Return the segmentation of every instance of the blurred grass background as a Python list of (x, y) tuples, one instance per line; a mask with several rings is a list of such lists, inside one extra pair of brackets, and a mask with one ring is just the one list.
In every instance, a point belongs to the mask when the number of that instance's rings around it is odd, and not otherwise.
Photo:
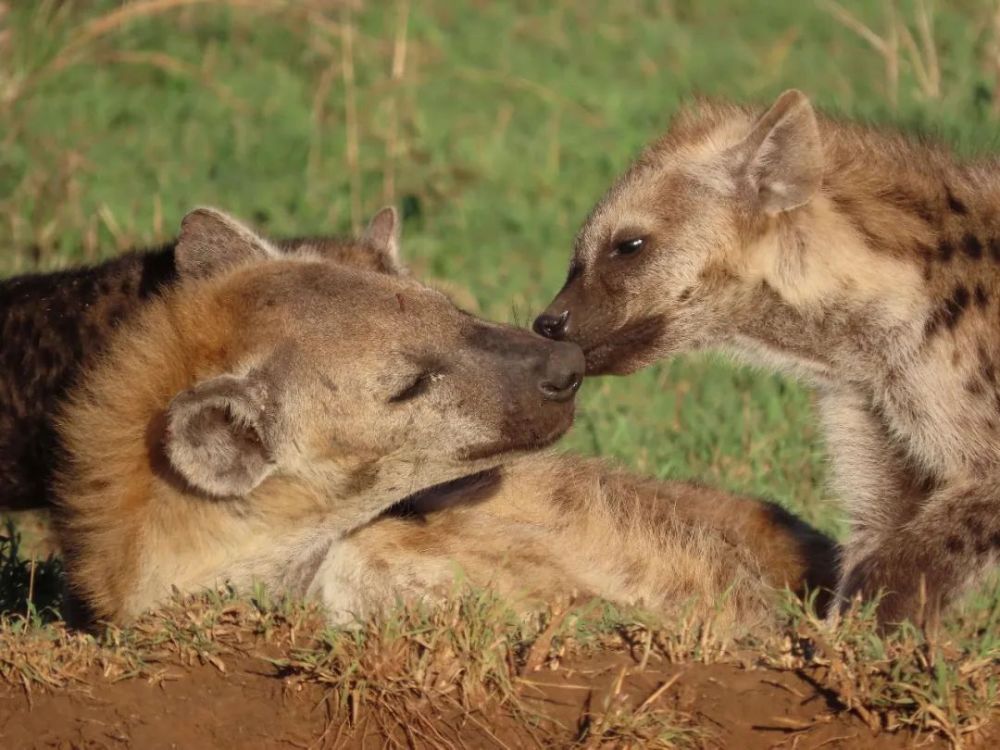
[[(995, 150), (999, 123), (1000, 6), (990, 0), (830, 2), (807, 0), (550, 0), (368, 0), (135, 0), (0, 2), (0, 275), (97, 260), (171, 237), (187, 209), (204, 202), (222, 207), (276, 235), (349, 231), (384, 203), (397, 203), (405, 213), (404, 250), (416, 273), (460, 286), (486, 316), (527, 323), (561, 285), (574, 232), (603, 191), (644, 142), (661, 132), (679, 103), (694, 92), (765, 102), (790, 85), (804, 89), (825, 109), (938, 134), (966, 153)], [(702, 357), (680, 359), (627, 379), (592, 380), (583, 388), (580, 419), (564, 447), (617, 457), (639, 471), (666, 477), (684, 477), (772, 497), (830, 531), (841, 531), (841, 514), (824, 493), (824, 455), (806, 390), (779, 378)]]

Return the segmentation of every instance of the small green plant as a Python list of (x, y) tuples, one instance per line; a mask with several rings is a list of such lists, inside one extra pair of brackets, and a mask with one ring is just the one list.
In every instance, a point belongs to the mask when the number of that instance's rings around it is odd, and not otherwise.
[(25, 558), (21, 551), (21, 535), (11, 519), (6, 519), (0, 537), (0, 617), (21, 617), (31, 626), (36, 627), (59, 618), (63, 586), (61, 561), (52, 554), (43, 559)]
[(974, 601), (957, 611), (940, 627), (928, 632), (909, 623), (887, 630), (881, 629), (875, 619), (876, 604), (857, 605), (831, 625), (808, 607), (789, 605), (790, 623), (783, 656), (784, 665), (798, 668), (876, 731), (905, 729), (937, 733), (948, 739), (953, 747), (963, 747), (966, 737), (981, 730), (1000, 706), (1000, 640), (997, 635), (997, 600), (987, 597), (985, 606)]

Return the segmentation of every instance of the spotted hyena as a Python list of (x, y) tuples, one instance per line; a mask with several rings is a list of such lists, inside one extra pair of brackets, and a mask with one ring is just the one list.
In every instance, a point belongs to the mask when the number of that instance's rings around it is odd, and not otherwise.
[(115, 334), (105, 357), (81, 380), (61, 418), (66, 457), (58, 483), (57, 521), (72, 590), (92, 617), (123, 622), (177, 590), (187, 593), (227, 581), (241, 589), (262, 581), (273, 591), (319, 597), (336, 619), (372, 611), (400, 598), (429, 596), (450, 588), (460, 567), (472, 582), (532, 601), (574, 589), (660, 608), (727, 604), (732, 619), (761, 613), (769, 586), (801, 586), (826, 569), (832, 549), (829, 541), (774, 506), (687, 485), (658, 483), (621, 474), (596, 463), (541, 452), (569, 428), (585, 360), (578, 346), (477, 319), (410, 277), (326, 262), (306, 254), (280, 254), (258, 235), (222, 213), (202, 209), (186, 217), (176, 249), (179, 281)]
[[(115, 328), (177, 281), (174, 242), (159, 248), (128, 253), (99, 265), (51, 273), (27, 275), (0, 280), (0, 484), (0, 509), (44, 508), (51, 504), (50, 484), (56, 446), (54, 414), (83, 367), (96, 360)], [(385, 232), (397, 223), (390, 208), (378, 214), (362, 239), (351, 242), (329, 237), (302, 237), (274, 243), (284, 253), (306, 253), (387, 272), (397, 270), (392, 249), (397, 240)]]
[(840, 602), (885, 591), (879, 614), (886, 623), (935, 612), (996, 559), (1000, 546), (1000, 169), (994, 161), (961, 162), (945, 148), (892, 132), (819, 117), (804, 94), (789, 90), (768, 110), (702, 101), (681, 112), (665, 136), (651, 145), (599, 202), (578, 234), (567, 283), (535, 325), (546, 336), (578, 342), (585, 349), (588, 373), (628, 373), (679, 351), (719, 348), (800, 376), (815, 384), (839, 491), (848, 504), (852, 529), (842, 564)]

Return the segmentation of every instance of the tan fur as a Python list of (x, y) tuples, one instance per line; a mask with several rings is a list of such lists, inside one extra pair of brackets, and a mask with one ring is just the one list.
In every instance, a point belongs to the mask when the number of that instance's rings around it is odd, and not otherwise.
[[(596, 207), (578, 236), (571, 280), (549, 308), (549, 318), (566, 315), (561, 336), (580, 343), (587, 353), (588, 372), (629, 372), (679, 351), (716, 348), (805, 377), (819, 387), (838, 481), (850, 509), (855, 531), (845, 559), (841, 598), (889, 590), (880, 612), (888, 620), (920, 615), (921, 586), (926, 587), (932, 608), (950, 600), (963, 584), (996, 560), (1000, 545), (1000, 400), (996, 370), (1000, 363), (1000, 166), (993, 161), (963, 163), (941, 146), (816, 115), (804, 94), (788, 91), (768, 111), (702, 101), (681, 114), (668, 134), (645, 152)], [(642, 253), (620, 255), (617, 244), (631, 236), (645, 237)]]
[[(638, 480), (581, 460), (545, 455), (518, 460), (517, 455), (544, 447), (568, 427), (573, 404), (543, 395), (537, 380), (577, 349), (472, 318), (413, 280), (309, 258), (248, 252), (242, 227), (212, 216), (212, 247), (191, 244), (196, 272), (118, 333), (103, 363), (88, 374), (64, 416), (61, 433), (68, 459), (59, 484), (59, 525), (71, 586), (92, 617), (124, 622), (177, 590), (188, 593), (228, 581), (241, 589), (262, 581), (276, 593), (317, 595), (337, 619), (377, 609), (403, 597), (433, 596), (452, 585), (457, 570), (465, 569), (471, 581), (535, 600), (576, 589), (669, 612), (690, 602), (704, 611), (727, 592), (729, 620), (760, 616), (770, 586), (819, 584), (832, 563), (829, 541), (768, 505), (692, 487)], [(224, 430), (227, 450), (264, 458), (268, 471), (236, 483), (202, 462), (204, 430)], [(430, 381), (411, 386), (413, 361), (434, 369)], [(413, 516), (379, 515), (402, 502)], [(177, 421), (192, 409), (208, 409), (192, 422)], [(231, 258), (209, 258), (235, 242)]]
[[(800, 593), (834, 583), (835, 552), (830, 540), (770, 504), (680, 482), (659, 482), (616, 471), (601, 461), (543, 453), (506, 464), (497, 474), (422, 495), (412, 502), (419, 514), (410, 518), (380, 518), (348, 537), (351, 558), (362, 562), (349, 573), (333, 575), (343, 594), (344, 577), (372, 598), (365, 607), (378, 609), (402, 595), (410, 597), (450, 591), (458, 571), (472, 584), (491, 587), (526, 607), (567, 597), (569, 593), (596, 595), (622, 605), (641, 605), (662, 616), (716, 617), (721, 629), (747, 629), (760, 624), (773, 610), (773, 591), (786, 585)], [(337, 594), (327, 589), (325, 599), (335, 601)]]

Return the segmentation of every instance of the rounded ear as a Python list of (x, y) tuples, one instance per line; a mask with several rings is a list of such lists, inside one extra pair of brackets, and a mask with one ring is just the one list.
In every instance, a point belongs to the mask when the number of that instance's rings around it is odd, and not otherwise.
[(400, 245), (401, 221), (397, 210), (392, 206), (386, 206), (381, 209), (373, 216), (361, 238), (373, 250), (379, 255), (386, 272), (398, 274), (405, 272), (405, 268), (400, 258)]
[(244, 496), (260, 484), (274, 469), (271, 420), (267, 418), (267, 390), (264, 385), (249, 378), (224, 375), (206, 381), (176, 396), (168, 407), (165, 446), (166, 455), (172, 466), (191, 486), (210, 495), (221, 497)]
[(823, 151), (817, 119), (809, 99), (799, 90), (788, 90), (781, 95), (767, 112), (756, 121), (751, 132), (738, 148), (745, 174), (758, 197), (761, 209), (770, 214), (785, 212), (806, 204), (818, 190), (822, 181)]
[(180, 278), (206, 278), (250, 261), (279, 257), (278, 253), (268, 242), (253, 231), (229, 215), (213, 208), (201, 207), (191, 211), (183, 218), (179, 235), (175, 247), (175, 260)]

